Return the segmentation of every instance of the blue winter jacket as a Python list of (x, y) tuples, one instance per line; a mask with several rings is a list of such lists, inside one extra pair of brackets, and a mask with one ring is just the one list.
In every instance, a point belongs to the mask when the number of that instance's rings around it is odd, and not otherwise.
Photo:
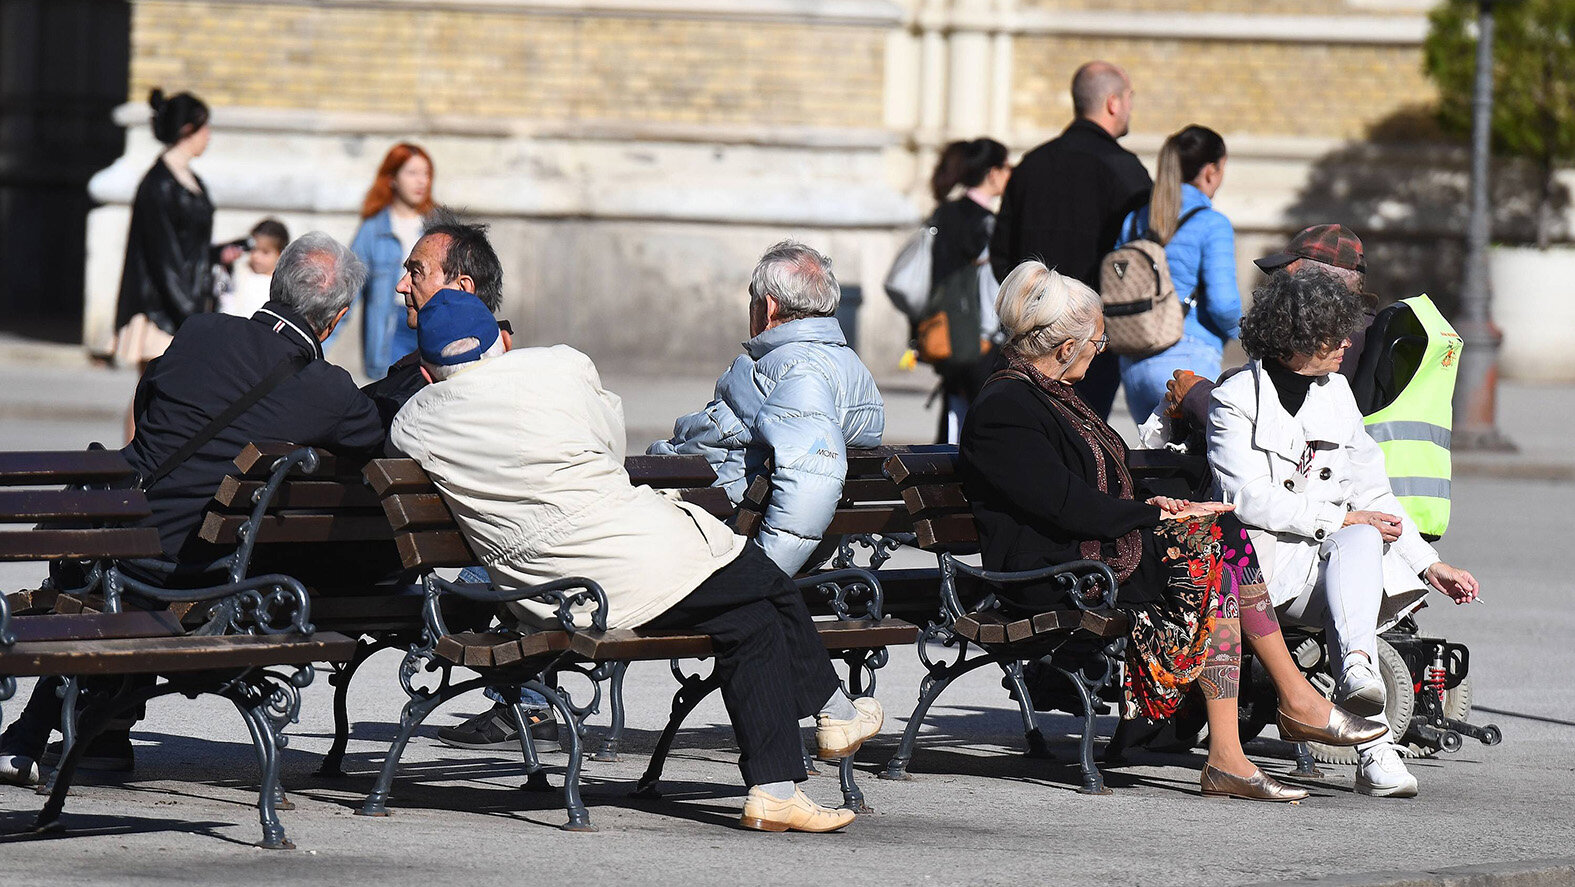
[(364, 312), (362, 323), (364, 371), (371, 379), (381, 379), (394, 362), (415, 349), (415, 333), (406, 326), (406, 311), (394, 288), (403, 275), (404, 249), (391, 227), (390, 210), (386, 208), (362, 222), (349, 246), (368, 268), (368, 275), (361, 291), (357, 296)]
[[(1170, 274), (1178, 296), (1185, 302), (1197, 291), (1200, 277), (1204, 284), (1198, 302), (1187, 314), (1184, 334), (1209, 342), (1221, 350), (1226, 341), (1238, 337), (1241, 314), (1241, 299), (1237, 283), (1233, 227), (1227, 217), (1213, 208), (1210, 199), (1192, 184), (1182, 184), (1181, 215), (1199, 207), (1204, 208), (1179, 229), (1166, 248)], [(1145, 207), (1126, 215), (1117, 246), (1133, 240), (1147, 230), (1149, 207)]]
[(855, 352), (847, 345), (835, 318), (813, 317), (783, 323), (744, 343), (744, 351), (718, 380), (713, 401), (704, 409), (677, 419), (672, 439), (650, 445), (650, 454), (704, 454), (733, 503), (738, 504), (752, 480), (764, 471), (768, 457), (774, 459), (770, 498), (757, 541), (774, 562), (791, 576), (803, 567), (833, 517), (846, 475), (848, 448), (879, 446), (884, 426), (884, 405), (875, 382)]

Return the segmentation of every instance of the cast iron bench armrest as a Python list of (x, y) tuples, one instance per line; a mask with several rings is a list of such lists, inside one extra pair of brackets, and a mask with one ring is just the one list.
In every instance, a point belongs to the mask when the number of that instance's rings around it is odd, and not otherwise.
[(304, 585), (292, 577), (280, 574), (270, 574), (248, 578), (222, 585), (195, 589), (169, 589), (143, 582), (124, 575), (115, 567), (107, 571), (105, 583), (106, 610), (119, 613), (121, 593), (128, 591), (165, 604), (211, 602), (209, 623), (191, 633), (198, 635), (240, 633), (270, 635), (292, 632), (308, 636), (315, 630), (310, 621), (310, 597)]
[(428, 628), (436, 632), (433, 637), (442, 637), (449, 633), (443, 618), (439, 601), (442, 594), (452, 594), (472, 600), (499, 603), (533, 600), (556, 605), (557, 615), (563, 630), (571, 634), (577, 630), (572, 613), (573, 606), (589, 603), (594, 605), (591, 614), (591, 629), (606, 631), (608, 603), (605, 591), (595, 581), (581, 577), (568, 577), (520, 589), (498, 589), (489, 584), (452, 582), (439, 578), (429, 570), (422, 578), (425, 597), (424, 613)]
[[(1099, 561), (1083, 560), (1026, 571), (990, 571), (963, 563), (951, 554), (943, 553), (940, 558), (942, 572), (959, 572), (992, 584), (1006, 585), (1053, 579), (1078, 610), (1100, 610), (1114, 608), (1118, 585), (1114, 573), (1109, 566)], [(943, 582), (941, 588), (944, 604), (954, 618), (960, 618), (968, 612), (957, 596), (954, 582)], [(1090, 603), (1089, 598), (1094, 591), (1098, 592), (1097, 603)]]
[[(868, 619), (882, 621), (884, 612), (884, 593), (879, 580), (872, 571), (861, 568), (842, 568), (797, 578), (794, 584), (806, 595), (813, 590), (818, 590), (826, 599), (837, 621), (854, 621)], [(862, 604), (862, 613), (856, 612), (854, 607)]]

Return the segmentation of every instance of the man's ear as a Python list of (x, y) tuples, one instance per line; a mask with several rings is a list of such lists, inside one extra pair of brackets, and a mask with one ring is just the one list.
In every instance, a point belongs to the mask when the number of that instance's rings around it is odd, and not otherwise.
[(319, 336), (319, 342), (325, 342), (329, 337), (337, 326), (343, 319), (350, 309), (349, 304), (338, 312), (331, 323), (327, 327)]
[(512, 350), (512, 336), (510, 332), (511, 331), (500, 329), (500, 335), (504, 344), (505, 352)]
[(780, 304), (774, 296), (768, 293), (764, 298), (766, 310), (766, 320), (768, 326), (779, 321), (780, 317)]
[(449, 283), (445, 284), (446, 287), (458, 289), (471, 294), (475, 294), (476, 290), (476, 286), (474, 280), (469, 275), (461, 274)]

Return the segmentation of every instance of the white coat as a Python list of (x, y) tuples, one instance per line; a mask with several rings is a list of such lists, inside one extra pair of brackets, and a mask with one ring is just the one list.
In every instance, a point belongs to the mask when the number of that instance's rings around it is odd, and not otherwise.
[(1399, 539), (1384, 547), (1384, 587), (1387, 595), (1425, 588), (1419, 574), (1440, 558), (1422, 537), (1391, 490), (1381, 450), (1367, 432), (1346, 378), (1335, 373), (1313, 382), (1304, 404), (1294, 418), (1282, 406), (1272, 381), (1255, 359), (1233, 374), (1226, 375), (1212, 393), (1207, 427), (1208, 455), (1218, 498), (1236, 505), (1236, 514), (1248, 528), (1275, 606), (1297, 598), (1318, 581), (1319, 550), (1324, 539), (1342, 527), (1347, 511), (1372, 509), (1401, 517), (1403, 528)]
[[(621, 399), (603, 388), (591, 359), (568, 346), (514, 349), (420, 390), (397, 414), (389, 437), (394, 446), (420, 463), (438, 486), (460, 528), (499, 588), (517, 588), (580, 575), (600, 583), (609, 600), (608, 627), (627, 628), (643, 625), (674, 606), (711, 575), (741, 554), (746, 541), (700, 508), (631, 482), (624, 468), (626, 437)], [(510, 606), (528, 624), (545, 627), (555, 619), (552, 606), (526, 602)], [(576, 614), (576, 625), (587, 626), (589, 617)]]

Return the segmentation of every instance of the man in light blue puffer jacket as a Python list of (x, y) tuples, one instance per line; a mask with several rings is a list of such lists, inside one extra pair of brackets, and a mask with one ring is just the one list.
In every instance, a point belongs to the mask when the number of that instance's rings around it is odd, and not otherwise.
[(677, 419), (672, 439), (651, 445), (650, 454), (703, 454), (719, 476), (717, 482), (737, 505), (754, 477), (764, 472), (768, 458), (774, 461), (771, 495), (757, 540), (771, 559), (789, 575), (797, 574), (816, 548), (835, 511), (846, 475), (848, 448), (879, 446), (884, 427), (884, 405), (873, 378), (844, 338), (834, 317), (841, 295), (829, 258), (802, 244), (786, 240), (770, 248), (756, 266), (750, 284), (750, 340), (716, 385), (714, 400), (704, 409)]

